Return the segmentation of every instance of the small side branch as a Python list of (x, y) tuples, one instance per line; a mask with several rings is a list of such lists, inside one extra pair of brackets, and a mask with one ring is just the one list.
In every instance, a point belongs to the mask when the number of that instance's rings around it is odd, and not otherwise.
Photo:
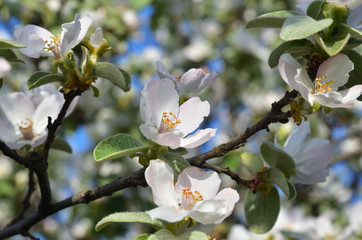
[(22, 202), (22, 208), (20, 212), (18, 214), (11, 222), (6, 225), (9, 226), (10, 226), (14, 224), (20, 220), (23, 219), (26, 212), (29, 208), (31, 206), (30, 203), (30, 199), (32, 195), (35, 190), (34, 171), (30, 169), (28, 175), (29, 180), (28, 185), (28, 190), (23, 201)]
[(288, 118), (292, 116), (290, 111), (284, 113), (281, 109), (290, 103), (291, 99), (297, 97), (298, 93), (295, 89), (290, 92), (286, 92), (285, 96), (280, 100), (272, 104), (272, 108), (270, 112), (260, 121), (244, 131), (244, 133), (232, 139), (228, 142), (220, 145), (216, 147), (210, 151), (192, 158), (187, 159), (191, 165), (199, 166), (207, 160), (212, 158), (225, 156), (224, 155), (228, 152), (238, 148), (245, 145), (247, 139), (255, 134), (261, 130), (269, 130), (268, 125), (275, 122), (286, 123), (289, 121)]
[(4, 142), (0, 141), (0, 149), (3, 153), (4, 155), (9, 157), (14, 160), (18, 163), (26, 167), (28, 166), (28, 164), (24, 157), (20, 156), (16, 151), (9, 148)]

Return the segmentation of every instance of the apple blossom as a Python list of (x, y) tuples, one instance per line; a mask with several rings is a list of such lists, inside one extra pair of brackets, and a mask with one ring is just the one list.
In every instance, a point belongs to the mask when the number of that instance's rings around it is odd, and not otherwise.
[(199, 92), (215, 80), (217, 76), (216, 72), (213, 71), (210, 73), (205, 74), (202, 69), (197, 69), (193, 68), (189, 70), (181, 76), (177, 77), (174, 76), (169, 73), (164, 65), (160, 60), (156, 62), (158, 76), (162, 79), (165, 78), (172, 80), (175, 84), (177, 90), (181, 96), (189, 94), (191, 95)]
[(203, 121), (204, 117), (208, 116), (210, 111), (210, 104), (206, 101), (202, 101), (197, 97), (192, 97), (181, 105), (179, 105), (179, 96), (172, 82), (164, 79), (157, 79), (148, 83), (142, 91), (141, 96), (140, 107), (141, 117), (145, 123), (140, 125), (140, 130), (145, 137), (157, 143), (158, 144), (168, 146), (174, 149), (181, 147), (188, 148), (194, 148), (204, 143), (215, 136), (216, 130), (209, 128), (195, 131)]
[(196, 167), (191, 166), (184, 169), (179, 176), (174, 186), (174, 174), (171, 168), (163, 160), (151, 160), (145, 172), (145, 177), (148, 184), (151, 187), (154, 201), (158, 207), (147, 212), (153, 220), (156, 218), (170, 222), (177, 222), (188, 216), (203, 224), (219, 224), (232, 213), (235, 203), (239, 200), (239, 196), (236, 190), (229, 188), (225, 188), (217, 194), (221, 181), (217, 173), (212, 171), (206, 171)]
[(353, 70), (353, 63), (345, 54), (338, 54), (330, 58), (321, 64), (318, 69), (317, 76), (314, 82), (312, 82), (308, 75), (306, 70), (289, 54), (283, 54), (280, 59), (278, 65), (281, 76), (285, 82), (300, 93), (304, 99), (308, 101), (310, 105), (313, 105), (315, 101), (316, 101), (323, 106), (334, 108), (344, 108), (351, 107), (362, 92), (362, 85), (356, 85), (348, 89), (338, 91), (338, 88), (347, 83), (349, 76), (349, 72)]
[(69, 51), (83, 40), (88, 29), (92, 22), (91, 18), (87, 15), (82, 17), (77, 13), (73, 22), (67, 23), (62, 24), (62, 30), (61, 34), (56, 37), (51, 33), (47, 30), (41, 27), (34, 25), (27, 25), (23, 27), (18, 29), (14, 31), (14, 36), (17, 42), (23, 44), (27, 46), (26, 48), (19, 49), (22, 53), (30, 57), (34, 58), (38, 58), (41, 56), (50, 56), (54, 55), (55, 58), (58, 59), (65, 56)]
[[(42, 144), (46, 140), (47, 132), (48, 117), (50, 117), (54, 120), (57, 116), (64, 102), (64, 98), (60, 92), (56, 91), (54, 86), (50, 87), (46, 87), (44, 86), (31, 91), (26, 94), (22, 92), (16, 92), (2, 95), (0, 98), (0, 108), (3, 113), (4, 117), (0, 119), (0, 129), (2, 129), (2, 133), (0, 139), (6, 143), (10, 148), (19, 149), (26, 145), (29, 145), (34, 148)], [(74, 108), (75, 104), (71, 104), (66, 115), (69, 115)]]
[(308, 122), (302, 122), (301, 126), (296, 126), (288, 137), (284, 145), (283, 150), (291, 156), (295, 162), (296, 166), (296, 175), (291, 177), (291, 181), (295, 183), (312, 184), (325, 181), (325, 179), (329, 174), (327, 167), (332, 159), (332, 147), (329, 141), (324, 139), (318, 138), (313, 138), (305, 141), (306, 135), (310, 133), (310, 126)]

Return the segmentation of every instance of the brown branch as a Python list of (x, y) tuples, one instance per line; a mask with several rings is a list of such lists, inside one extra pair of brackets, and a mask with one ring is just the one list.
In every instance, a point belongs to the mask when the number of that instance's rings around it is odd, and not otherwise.
[(22, 208), (15, 218), (5, 226), (10, 226), (14, 224), (20, 220), (23, 219), (26, 212), (29, 208), (31, 206), (30, 203), (30, 199), (32, 194), (35, 190), (34, 171), (30, 169), (29, 170), (28, 176), (29, 180), (28, 185), (28, 190), (23, 201), (22, 202)]
[(9, 148), (4, 142), (0, 141), (0, 150), (2, 151), (4, 155), (9, 157), (14, 160), (18, 163), (26, 167), (28, 167), (28, 163), (25, 158), (19, 155), (16, 151)]
[(109, 196), (118, 191), (129, 187), (133, 187), (142, 186), (146, 188), (147, 184), (144, 178), (144, 174), (145, 168), (143, 168), (131, 174), (126, 177), (120, 177), (107, 184), (103, 185), (92, 190), (85, 190), (63, 200), (51, 205), (46, 209), (38, 211), (30, 215), (26, 218), (13, 225), (7, 227), (0, 231), (0, 239), (2, 239), (13, 236), (17, 234), (27, 233), (30, 228), (47, 217), (50, 216), (59, 211), (82, 203), (88, 203), (97, 199), (101, 198), (105, 196)]
[(236, 173), (232, 171), (228, 168), (224, 168), (219, 166), (206, 163), (201, 163), (203, 164), (198, 165), (198, 167), (203, 168), (211, 169), (217, 172), (218, 173), (222, 173), (228, 175), (232, 179), (239, 185), (243, 185), (249, 188), (252, 184), (252, 181), (243, 179)]
[(252, 136), (259, 131), (264, 129), (268, 131), (269, 130), (268, 125), (275, 122), (286, 123), (290, 120), (287, 119), (292, 116), (291, 115), (290, 111), (286, 112), (282, 112), (282, 108), (290, 103), (291, 99), (295, 98), (298, 93), (295, 89), (290, 92), (286, 92), (285, 96), (280, 100), (272, 104), (272, 108), (270, 112), (261, 120), (255, 124), (251, 127), (246, 129), (244, 133), (232, 139), (228, 142), (220, 145), (211, 150), (210, 151), (200, 155), (187, 159), (191, 165), (195, 165), (196, 166), (200, 165), (209, 159), (217, 157), (222, 157), (228, 152), (238, 148), (242, 146), (246, 143), (248, 138)]

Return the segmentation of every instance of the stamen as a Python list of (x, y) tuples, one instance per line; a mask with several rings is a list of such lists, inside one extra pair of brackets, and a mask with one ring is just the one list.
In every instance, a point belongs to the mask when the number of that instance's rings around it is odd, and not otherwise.
[(171, 132), (175, 127), (181, 123), (181, 120), (177, 118), (177, 116), (171, 112), (167, 113), (168, 112), (163, 112), (162, 114), (162, 118), (160, 126), (158, 132), (159, 133)]
[(18, 125), (21, 132), (23, 136), (26, 140), (30, 140), (35, 137), (34, 136), (32, 127), (33, 125), (33, 121), (29, 118), (27, 117), (19, 123), (16, 125)]
[(51, 36), (49, 41), (47, 40), (44, 41), (45, 45), (44, 49), (49, 51), (53, 52), (53, 53), (56, 58), (60, 58), (60, 34), (57, 34), (57, 37)]
[(202, 201), (204, 200), (201, 194), (196, 190), (194, 192), (189, 188), (184, 187), (182, 193), (181, 208), (186, 209), (191, 209), (198, 201)]
[(331, 80), (327, 82), (322, 83), (322, 79), (327, 79), (327, 76), (323, 76), (321, 77), (323, 78), (319, 77), (315, 79), (315, 84), (314, 93), (326, 93), (331, 92), (333, 87), (331, 86), (329, 86), (335, 82), (332, 80)]

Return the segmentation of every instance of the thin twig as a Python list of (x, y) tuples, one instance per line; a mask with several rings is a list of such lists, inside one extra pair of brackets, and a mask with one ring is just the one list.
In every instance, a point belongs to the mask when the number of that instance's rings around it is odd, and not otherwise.
[(22, 202), (22, 208), (20, 212), (17, 215), (11, 222), (6, 225), (9, 226), (14, 224), (20, 220), (23, 219), (26, 212), (28, 210), (31, 205), (30, 203), (30, 199), (32, 194), (35, 190), (34, 171), (30, 169), (29, 170), (28, 176), (29, 180), (28, 185), (28, 190), (23, 201)]
[(97, 199), (101, 198), (105, 196), (109, 196), (118, 191), (129, 187), (133, 187), (142, 186), (146, 188), (147, 184), (145, 180), (144, 175), (145, 168), (143, 168), (131, 174), (126, 177), (120, 177), (106, 184), (96, 188), (92, 190), (85, 190), (78, 193), (54, 204), (50, 205), (47, 209), (43, 210), (39, 210), (16, 223), (16, 224), (6, 227), (0, 231), (0, 239), (2, 239), (26, 232), (33, 226), (47, 217), (50, 216), (59, 211), (82, 203), (88, 203)]
[(25, 158), (19, 155), (16, 151), (9, 148), (4, 142), (0, 141), (0, 149), (3, 153), (4, 155), (9, 157), (14, 160), (18, 163), (26, 167), (28, 166), (28, 164)]
[(187, 159), (191, 165), (195, 165), (196, 166), (200, 165), (209, 159), (217, 157), (221, 157), (230, 151), (234, 150), (242, 146), (246, 143), (247, 139), (263, 129), (267, 130), (269, 124), (277, 122), (286, 123), (290, 120), (287, 119), (292, 116), (291, 115), (290, 111), (284, 112), (281, 111), (282, 108), (290, 103), (291, 99), (295, 98), (297, 96), (298, 92), (294, 90), (290, 92), (286, 92), (285, 96), (279, 101), (272, 104), (272, 108), (270, 112), (261, 120), (249, 128), (244, 131), (244, 133), (232, 139), (228, 142), (220, 145), (211, 150), (210, 151), (200, 155)]

